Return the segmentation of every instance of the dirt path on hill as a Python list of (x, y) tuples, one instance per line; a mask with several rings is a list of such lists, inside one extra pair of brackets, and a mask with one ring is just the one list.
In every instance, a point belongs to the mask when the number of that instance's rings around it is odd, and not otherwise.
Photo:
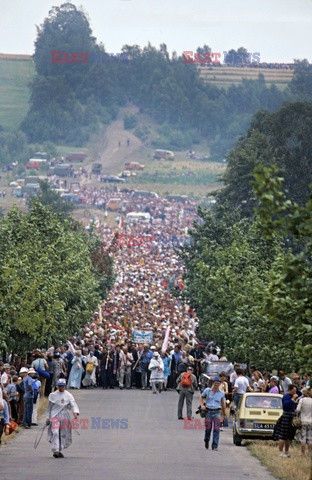
[[(103, 165), (102, 170), (103, 174), (116, 174), (125, 169), (125, 162), (130, 161), (135, 161), (135, 153), (144, 147), (141, 141), (130, 131), (124, 129), (124, 125), (123, 118), (126, 113), (137, 113), (139, 108), (133, 107), (128, 107), (120, 111), (117, 119), (107, 127), (105, 134), (105, 139), (103, 143), (103, 149), (101, 153), (99, 162)], [(129, 140), (129, 146), (127, 143)]]

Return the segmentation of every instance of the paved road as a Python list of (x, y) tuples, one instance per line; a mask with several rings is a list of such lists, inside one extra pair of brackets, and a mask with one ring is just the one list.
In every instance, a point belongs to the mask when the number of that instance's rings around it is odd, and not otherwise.
[[(40, 427), (20, 432), (15, 440), (0, 448), (0, 480), (55, 480), (56, 477), (77, 480), (102, 480), (108, 478), (115, 480), (157, 480), (161, 479), (172, 480), (184, 480), (194, 478), (205, 478), (223, 480), (237, 480), (250, 478), (250, 480), (272, 480), (273, 478), (263, 466), (243, 447), (234, 447), (229, 429), (221, 433), (221, 440), (218, 452), (204, 449), (203, 430), (187, 430), (183, 428), (184, 422), (177, 419), (176, 409), (178, 396), (175, 392), (165, 392), (153, 396), (150, 391), (91, 390), (75, 392), (75, 397), (80, 408), (80, 418), (89, 419), (89, 427), (93, 426), (91, 417), (100, 417), (104, 419), (128, 419), (128, 429), (79, 429), (79, 436), (73, 431), (73, 445), (64, 451), (66, 459), (53, 459), (45, 433), (36, 451), (33, 446)], [(197, 406), (198, 394), (196, 392), (193, 406)]]

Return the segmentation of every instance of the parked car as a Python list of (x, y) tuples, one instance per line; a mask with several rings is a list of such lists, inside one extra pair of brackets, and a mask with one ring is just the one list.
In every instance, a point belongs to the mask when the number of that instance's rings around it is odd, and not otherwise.
[(125, 183), (125, 179), (121, 178), (120, 178), (117, 176), (108, 176), (106, 175), (101, 177), (101, 182), (108, 183)]
[(145, 165), (143, 165), (137, 162), (126, 162), (125, 165), (126, 166), (128, 170), (143, 170), (145, 167)]
[(131, 195), (131, 198), (145, 198), (154, 199), (158, 199), (158, 194), (155, 192), (146, 191), (140, 190), (134, 190)]
[(92, 166), (92, 173), (95, 174), (100, 174), (102, 169), (102, 164), (98, 163), (94, 163)]
[(245, 393), (241, 398), (236, 412), (234, 416), (233, 429), (233, 442), (236, 446), (240, 446), (243, 439), (272, 439), (274, 427), (277, 421), (283, 413), (282, 399), (282, 395), (278, 394), (249, 392), (251, 393)]
[(86, 153), (82, 152), (71, 152), (66, 156), (66, 160), (71, 162), (72, 161), (78, 161), (82, 162), (86, 159), (87, 155)]
[(125, 224), (127, 225), (133, 223), (133, 224), (137, 223), (141, 223), (146, 224), (150, 223), (151, 217), (151, 215), (147, 212), (130, 212), (126, 214)]

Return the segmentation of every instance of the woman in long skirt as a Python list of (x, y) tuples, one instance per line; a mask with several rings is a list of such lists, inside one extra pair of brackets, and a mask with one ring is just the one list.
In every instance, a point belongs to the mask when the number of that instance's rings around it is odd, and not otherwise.
[(282, 400), (283, 406), (283, 413), (277, 422), (274, 429), (273, 438), (274, 440), (278, 440), (279, 452), (279, 456), (284, 457), (290, 457), (289, 449), (291, 442), (294, 438), (296, 431), (295, 427), (292, 426), (292, 420), (294, 416), (297, 405), (296, 400), (298, 398), (296, 386), (291, 384), (288, 388), (288, 392), (284, 395)]

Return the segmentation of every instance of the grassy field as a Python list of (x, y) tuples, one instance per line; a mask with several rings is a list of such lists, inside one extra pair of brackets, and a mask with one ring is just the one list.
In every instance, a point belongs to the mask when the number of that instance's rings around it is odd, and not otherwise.
[(34, 75), (34, 63), (30, 60), (16, 60), (0, 58), (0, 125), (7, 129), (12, 129), (17, 128), (27, 112), (29, 96), (28, 84)]

